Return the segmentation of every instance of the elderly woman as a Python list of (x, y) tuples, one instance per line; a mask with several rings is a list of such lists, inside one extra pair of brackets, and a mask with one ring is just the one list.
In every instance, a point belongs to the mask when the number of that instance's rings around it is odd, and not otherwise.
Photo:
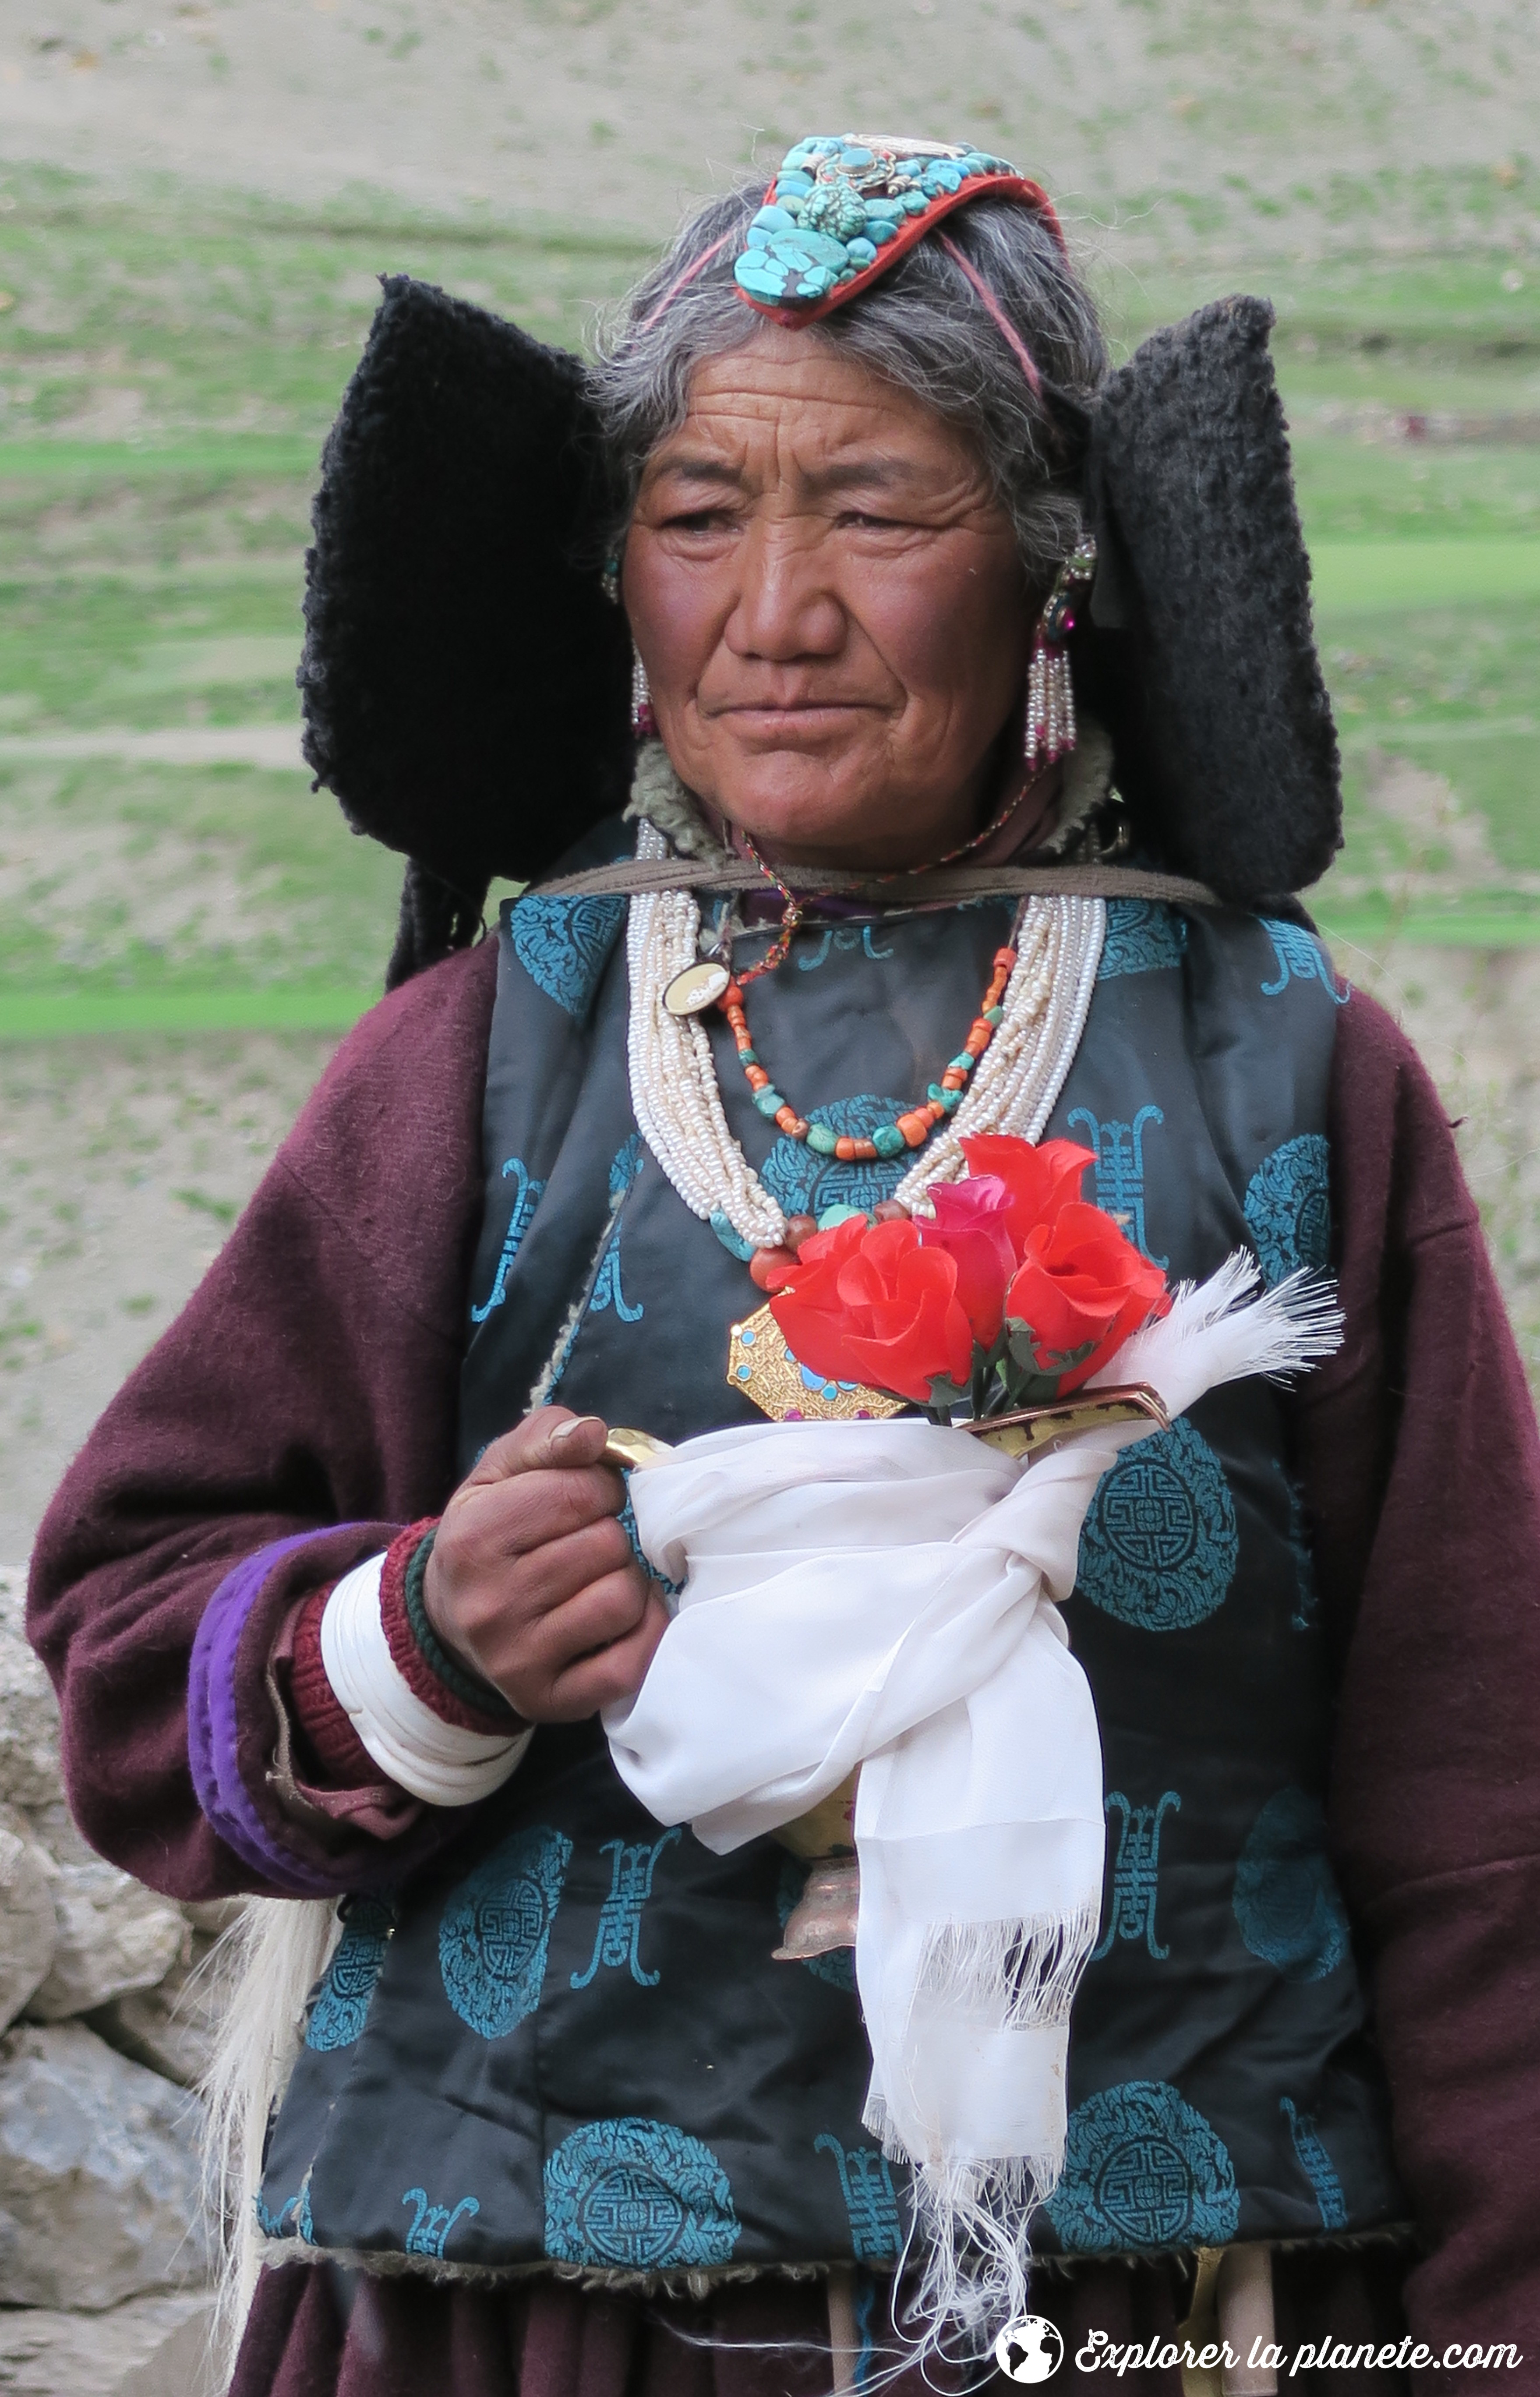
[[(640, 1689), (671, 1619), (606, 1443), (618, 1422), (672, 1441), (771, 1414), (849, 1414), (851, 1394), (783, 1354), (761, 1373), (739, 1334), (821, 1224), (927, 1209), (969, 1130), (1083, 1141), (1096, 1199), (1173, 1282), (1250, 1246), (1270, 1283), (1331, 1263), (1346, 1323), (1340, 1353), (1292, 1390), (1245, 1381), (1122, 1454), (1091, 1507), (1065, 1626), (1093, 1691), (1105, 1761), (1106, 1899), (1073, 2017), (1063, 2176), (1033, 2223), (1033, 2301), (1082, 2370), (1170, 2392), (1241, 2283), (1263, 2333), (1223, 2386), (1259, 2390), (1306, 2344), (1318, 2386), (1480, 2386), (1467, 2347), (1540, 2348), (1533, 1996), (1540, 1965), (1540, 1803), (1533, 1778), (1540, 1484), (1533, 1419), (1440, 1105), (1394, 1026), (1337, 980), (1296, 899), (1336, 845), (1335, 764), (1259, 302), (1212, 309), (1109, 377), (1094, 311), (1038, 188), (978, 152), (852, 137), (799, 143), (771, 186), (708, 206), (633, 295), (607, 357), (591, 372), (442, 295), (393, 284), (327, 455), (303, 665), (312, 758), (355, 821), (411, 856), (390, 994), (344, 1045), (213, 1270), (93, 1433), (41, 1537), (32, 1623), (61, 1694), (72, 1803), (99, 1849), (180, 1898), (259, 1893), (261, 1984), (241, 2003), (288, 2085), (270, 2125), (258, 2074), (251, 2179), (262, 2260), (232, 2385), (239, 2397), (740, 2392), (916, 2386), (905, 2174), (862, 2122), (871, 2062), (847, 1948), (775, 1957), (807, 1868), (772, 1838), (716, 1853), (631, 1796), (596, 1718)], [(533, 885), (474, 937), (492, 871)]]

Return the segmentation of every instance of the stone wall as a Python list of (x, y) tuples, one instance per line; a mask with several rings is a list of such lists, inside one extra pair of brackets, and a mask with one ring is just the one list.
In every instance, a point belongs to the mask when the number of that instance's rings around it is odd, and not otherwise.
[(45, 2397), (208, 2397), (215, 2385), (208, 2356), (212, 2242), (199, 2159), (200, 2106), (192, 2090), (207, 2058), (219, 1974), (209, 1956), (233, 1910), (228, 1905), (181, 1907), (155, 1895), (94, 1855), (72, 1824), (61, 1788), (58, 1709), (47, 1676), (22, 1634), (23, 1572), (0, 1568), (0, 2390)]

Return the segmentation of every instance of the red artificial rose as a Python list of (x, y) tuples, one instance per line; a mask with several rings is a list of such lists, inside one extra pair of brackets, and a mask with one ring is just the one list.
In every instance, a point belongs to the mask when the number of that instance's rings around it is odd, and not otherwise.
[(1005, 1295), (1020, 1259), (1009, 1222), (1014, 1203), (1005, 1183), (995, 1175), (980, 1173), (959, 1182), (934, 1184), (929, 1194), (935, 1209), (934, 1219), (918, 1225), (922, 1246), (945, 1252), (957, 1265), (957, 1296), (969, 1319), (974, 1341), (987, 1352), (998, 1339), (1003, 1319)]
[(770, 1310), (795, 1359), (829, 1379), (863, 1382), (920, 1404), (929, 1404), (937, 1379), (966, 1386), (972, 1366), (972, 1333), (957, 1294), (957, 1265), (944, 1252), (922, 1247), (918, 1226), (907, 1219), (869, 1225), (864, 1218), (854, 1218), (802, 1242), (783, 1290), (770, 1301)]
[(998, 1179), (1005, 1187), (1009, 1202), (1004, 1220), (1018, 1260), (1024, 1255), (1028, 1236), (1034, 1229), (1052, 1221), (1065, 1206), (1080, 1202), (1084, 1172), (1095, 1163), (1094, 1154), (1072, 1142), (1056, 1140), (1036, 1145), (1016, 1136), (990, 1134), (962, 1139), (961, 1144), (971, 1177)]
[(1062, 1207), (1052, 1220), (1029, 1232), (1024, 1261), (1007, 1293), (1005, 1314), (1013, 1359), (1055, 1381), (1060, 1398), (1079, 1387), (1137, 1329), (1170, 1307), (1162, 1271), (1142, 1255), (1109, 1216), (1091, 1205), (1074, 1201)]

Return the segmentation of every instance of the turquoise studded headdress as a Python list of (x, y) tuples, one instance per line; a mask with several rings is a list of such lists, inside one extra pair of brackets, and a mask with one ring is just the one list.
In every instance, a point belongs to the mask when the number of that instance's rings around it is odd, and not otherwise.
[(1022, 200), (1043, 219), (1063, 248), (1063, 235), (1051, 202), (1042, 188), (1000, 159), (969, 147), (893, 136), (808, 136), (787, 152), (747, 233), (747, 247), (735, 262), (734, 276), (741, 297), (766, 315), (793, 329), (814, 321), (868, 287), (954, 210), (989, 194)]

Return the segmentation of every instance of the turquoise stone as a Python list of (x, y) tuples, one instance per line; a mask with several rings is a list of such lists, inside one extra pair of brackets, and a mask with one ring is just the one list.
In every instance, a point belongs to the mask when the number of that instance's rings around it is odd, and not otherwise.
[(933, 1081), (928, 1088), (928, 1096), (931, 1103), (940, 1105), (949, 1114), (955, 1111), (961, 1100), (963, 1093), (959, 1091), (947, 1091)]
[(783, 203), (791, 196), (805, 198), (810, 194), (814, 187), (812, 178), (805, 172), (783, 169), (776, 181), (777, 203)]
[(869, 167), (876, 164), (875, 154), (868, 148), (859, 145), (847, 145), (840, 148), (839, 162), (843, 167), (853, 168)]
[(919, 216), (926, 213), (929, 203), (923, 193), (916, 191), (904, 194), (904, 207), (906, 213), (912, 216)]
[(865, 204), (848, 182), (820, 185), (804, 205), (803, 222), (842, 242), (862, 231), (865, 218)]
[(741, 1065), (745, 1066), (752, 1065), (757, 1065), (760, 1062), (756, 1051), (751, 1049), (737, 1051), (738, 1060)]
[(974, 1058), (968, 1051), (962, 1051), (949, 1061), (947, 1070), (954, 1070), (971, 1072), (975, 1063)]
[(744, 253), (734, 264), (734, 278), (739, 287), (754, 298), (775, 301), (784, 297), (789, 275), (786, 266), (765, 252), (756, 249)]
[(729, 1218), (720, 1209), (713, 1212), (709, 1220), (711, 1228), (725, 1249), (742, 1261), (747, 1262), (754, 1253), (753, 1246), (736, 1233)]
[(818, 1217), (818, 1228), (821, 1232), (832, 1229), (841, 1223), (857, 1218), (864, 1219), (864, 1211), (848, 1204), (836, 1204), (824, 1209)]
[(810, 1125), (807, 1141), (810, 1149), (822, 1156), (833, 1156), (837, 1145), (837, 1134), (829, 1126), (814, 1123)]
[(998, 1026), (1003, 1020), (1004, 1011), (1002, 1007), (996, 1006), (984, 1010), (983, 1020), (993, 1026)]
[(935, 162), (922, 181), (922, 188), (934, 196), (955, 194), (960, 187), (963, 178), (957, 167), (950, 162)]
[(767, 234), (795, 231), (795, 221), (783, 207), (768, 204), (760, 208), (751, 222), (750, 239), (757, 229)]
[(786, 1104), (783, 1096), (771, 1086), (767, 1086), (753, 1093), (753, 1104), (759, 1112), (768, 1118), (773, 1118), (778, 1110)]
[(870, 1136), (880, 1158), (891, 1158), (903, 1154), (906, 1146), (904, 1135), (895, 1125), (886, 1125), (876, 1130)]
[(847, 250), (851, 265), (860, 271), (876, 261), (877, 248), (870, 240), (858, 237), (847, 243)]
[(899, 228), (899, 221), (890, 217), (875, 218), (868, 215), (867, 221), (868, 236), (873, 243), (883, 247), (896, 237)]
[(809, 267), (824, 266), (837, 273), (848, 263), (844, 243), (829, 235), (800, 228), (772, 236), (770, 255), (790, 266), (795, 266), (805, 273)]
[(749, 228), (745, 236), (747, 246), (750, 250), (757, 249), (762, 250), (768, 248), (770, 236), (770, 232), (754, 222)]

